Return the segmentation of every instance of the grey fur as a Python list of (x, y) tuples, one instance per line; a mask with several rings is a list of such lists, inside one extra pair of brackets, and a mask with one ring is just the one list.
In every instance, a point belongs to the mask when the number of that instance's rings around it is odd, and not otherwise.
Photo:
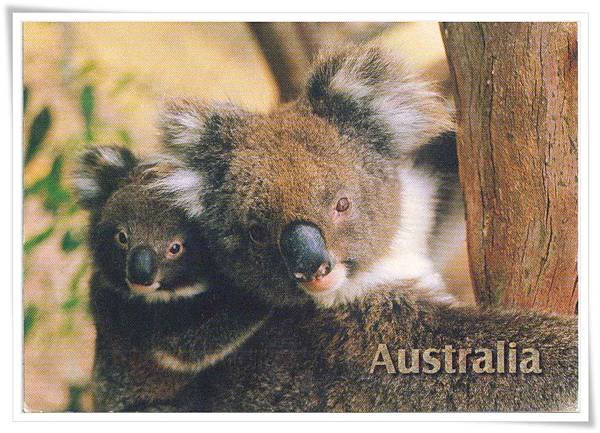
[[(258, 334), (232, 356), (197, 377), (196, 381), (170, 402), (171, 407), (197, 411), (384, 412), (491, 411), (510, 412), (531, 411), (550, 412), (575, 410), (577, 403), (578, 375), (577, 365), (577, 319), (529, 312), (482, 310), (439, 303), (418, 289), (388, 286), (371, 292), (365, 299), (324, 311), (309, 306), (276, 312)], [(542, 373), (511, 373), (477, 374), (470, 371), (466, 373), (408, 374), (389, 374), (381, 366), (371, 375), (369, 371), (378, 344), (386, 343), (395, 360), (395, 350), (415, 348), (427, 349), (451, 345), (455, 348), (495, 348), (498, 340), (517, 342), (518, 347), (537, 348), (541, 354)]]

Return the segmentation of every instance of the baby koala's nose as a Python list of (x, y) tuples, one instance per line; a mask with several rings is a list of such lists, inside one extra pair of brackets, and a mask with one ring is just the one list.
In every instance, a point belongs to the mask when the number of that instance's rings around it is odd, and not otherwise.
[(330, 273), (335, 264), (331, 255), (326, 247), (324, 239), (318, 227), (311, 223), (305, 222), (294, 222), (287, 226), (281, 235), (280, 244), (281, 252), (289, 270), (295, 279), (299, 282), (308, 282), (322, 278)]
[(137, 246), (130, 251), (127, 263), (127, 273), (128, 281), (133, 284), (147, 285), (151, 285), (154, 281), (157, 271), (157, 258), (156, 254), (152, 248), (145, 246)]

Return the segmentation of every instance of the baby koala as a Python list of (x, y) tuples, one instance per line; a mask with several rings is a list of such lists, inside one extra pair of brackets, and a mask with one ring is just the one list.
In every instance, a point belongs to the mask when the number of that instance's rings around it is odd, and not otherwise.
[[(169, 161), (138, 161), (126, 148), (110, 147), (96, 147), (85, 152), (80, 159), (74, 178), (74, 184), (81, 205), (90, 212), (89, 239), (92, 254), (93, 274), (91, 281), (91, 307), (97, 332), (94, 372), (94, 388), (95, 410), (102, 411), (169, 409), (168, 401), (200, 371), (225, 357), (232, 352), (257, 330), (265, 313), (259, 306), (249, 311), (245, 308), (246, 301), (231, 295), (224, 296), (223, 291), (208, 290), (207, 259), (204, 254), (202, 237), (197, 225), (180, 211), (153, 196), (144, 186), (161, 170), (168, 169)], [(226, 336), (219, 335), (224, 327), (230, 331)]]

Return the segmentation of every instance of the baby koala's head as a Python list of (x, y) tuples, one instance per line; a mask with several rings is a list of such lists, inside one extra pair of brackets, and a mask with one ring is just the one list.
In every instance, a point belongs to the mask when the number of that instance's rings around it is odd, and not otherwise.
[(127, 149), (118, 147), (97, 147), (86, 151), (80, 158), (74, 177), (74, 184), (81, 205), (90, 212), (90, 242), (95, 268), (116, 291), (127, 297), (140, 297), (148, 302), (169, 301), (177, 298), (190, 297), (205, 291), (206, 285), (203, 280), (201, 252), (202, 242), (197, 226), (185, 214), (149, 192), (146, 186), (159, 170), (169, 170), (169, 162), (138, 161)]

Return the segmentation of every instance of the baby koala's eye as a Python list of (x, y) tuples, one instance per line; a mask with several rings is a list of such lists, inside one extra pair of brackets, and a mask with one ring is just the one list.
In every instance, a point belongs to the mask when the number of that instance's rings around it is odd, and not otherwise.
[(340, 213), (347, 211), (350, 207), (351, 203), (348, 197), (343, 197), (338, 200), (338, 201), (336, 205), (336, 211)]
[(128, 243), (128, 237), (125, 231), (124, 230), (120, 230), (115, 236), (115, 239), (118, 244), (122, 247), (127, 247)]
[(167, 255), (170, 258), (174, 258), (182, 254), (184, 249), (183, 245), (180, 241), (175, 241), (170, 244), (168, 248)]

